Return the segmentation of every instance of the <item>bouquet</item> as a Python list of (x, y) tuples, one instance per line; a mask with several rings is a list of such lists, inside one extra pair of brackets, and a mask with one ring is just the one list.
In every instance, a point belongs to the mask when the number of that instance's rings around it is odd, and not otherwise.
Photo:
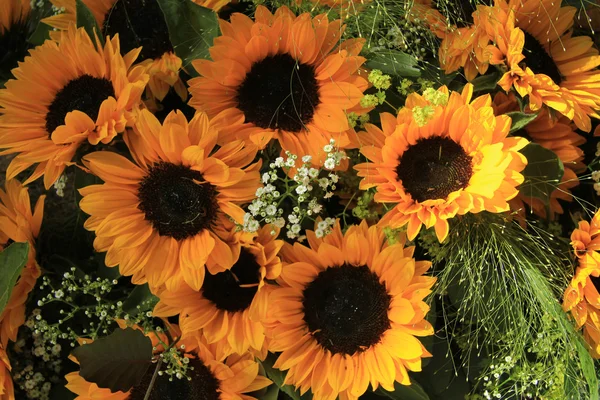
[(230, 0), (0, 0), (0, 399), (220, 400), (485, 399), (599, 399), (600, 344), (600, 102), (600, 3), (589, 0)]

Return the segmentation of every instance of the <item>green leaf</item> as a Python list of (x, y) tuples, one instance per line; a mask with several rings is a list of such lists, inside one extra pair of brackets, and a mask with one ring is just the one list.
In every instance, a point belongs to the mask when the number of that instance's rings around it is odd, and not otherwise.
[(49, 34), (52, 29), (52, 27), (42, 22), (40, 22), (37, 26), (35, 30), (28, 39), (28, 41), (31, 45), (36, 46), (42, 45), (46, 40), (50, 38)]
[(493, 90), (497, 87), (497, 83), (501, 76), (498, 72), (493, 72), (488, 74), (480, 76), (476, 78), (471, 82), (474, 87), (474, 92), (489, 91)]
[[(158, 298), (152, 294), (147, 284), (142, 285), (137, 285), (131, 292), (127, 299), (123, 303), (123, 310), (130, 315), (137, 315), (140, 311), (142, 312), (147, 311), (153, 308), (156, 303), (158, 302)], [(140, 308), (138, 309), (138, 305)]]
[(504, 114), (510, 116), (512, 121), (510, 133), (514, 133), (524, 128), (531, 122), (537, 118), (537, 114), (526, 113), (515, 111), (516, 112), (511, 112)]
[(599, 385), (598, 379), (594, 365), (594, 361), (585, 346), (582, 342), (581, 338), (577, 338), (580, 340), (576, 340), (576, 345), (582, 372), (586, 381), (588, 385), (590, 399), (598, 399), (599, 395), (598, 387)]
[(90, 344), (83, 345), (77, 348), (72, 352), (80, 364), (80, 374), (86, 381), (96, 383), (99, 387), (109, 389), (113, 392), (118, 391), (126, 392), (139, 383), (152, 363), (153, 350), (151, 340), (140, 331), (130, 328), (116, 330), (108, 336), (97, 340)]
[(375, 393), (382, 396), (397, 400), (430, 400), (430, 398), (421, 386), (413, 379), (411, 379), (411, 385), (407, 386), (395, 382), (394, 389), (396, 389), (392, 392), (385, 391), (380, 387)]
[(29, 250), (29, 243), (25, 242), (26, 243), (13, 243), (3, 250), (0, 254), (0, 314), (2, 313), (10, 298), (13, 289), (24, 267), (27, 262)]
[(210, 9), (197, 5), (191, 0), (157, 0), (163, 12), (169, 31), (169, 36), (174, 49), (177, 56), (181, 58), (183, 67), (190, 76), (199, 76), (195, 69), (190, 67), (192, 61), (196, 59), (209, 59), (209, 53), (208, 49), (212, 46), (214, 38), (219, 35), (219, 28), (217, 14)]
[(294, 400), (308, 400), (313, 398), (310, 391), (301, 396), (299, 391), (294, 389), (294, 387), (290, 385), (284, 385), (283, 383), (287, 372), (273, 368), (274, 363), (279, 356), (275, 354), (269, 353), (266, 359), (262, 361), (262, 365), (265, 370), (267, 377), (272, 380), (275, 385), (283, 392)]
[(101, 45), (104, 46), (104, 39), (102, 31), (98, 25), (96, 20), (93, 14), (85, 4), (80, 0), (76, 0), (77, 27), (84, 27), (93, 42), (96, 33), (99, 38)]
[(368, 55), (366, 65), (368, 68), (381, 70), (385, 74), (404, 77), (421, 77), (421, 70), (415, 66), (418, 64), (416, 59), (408, 54), (400, 51), (391, 50), (374, 52)]
[(525, 179), (520, 188), (521, 193), (526, 196), (542, 200), (545, 205), (549, 206), (550, 195), (556, 189), (564, 174), (564, 167), (561, 161), (555, 153), (535, 143), (530, 143), (520, 151), (527, 158), (528, 163), (523, 172)]

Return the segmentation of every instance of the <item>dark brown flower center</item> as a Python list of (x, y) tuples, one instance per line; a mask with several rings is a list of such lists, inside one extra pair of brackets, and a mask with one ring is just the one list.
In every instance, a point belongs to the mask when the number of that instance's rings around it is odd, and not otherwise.
[(548, 76), (558, 85), (562, 82), (562, 77), (558, 68), (552, 57), (547, 52), (540, 42), (532, 35), (524, 31), (525, 37), (525, 41), (523, 49), (523, 54), (525, 58), (522, 62), (536, 74), (544, 74)]
[(162, 236), (169, 236), (179, 240), (193, 236), (206, 229), (216, 220), (218, 209), (216, 198), (218, 193), (215, 187), (209, 183), (204, 181), (202, 174), (185, 166), (164, 162), (160, 162), (151, 167), (147, 176), (141, 181), (138, 191), (138, 195), (140, 202), (138, 208), (145, 213), (145, 217)]
[(173, 48), (169, 38), (169, 32), (161, 8), (156, 0), (117, 0), (105, 16), (103, 27), (104, 34), (112, 36), (118, 33), (122, 52), (124, 54), (135, 48), (142, 47), (138, 61), (160, 58), (164, 53), (172, 52)]
[(299, 63), (288, 54), (278, 54), (266, 58), (252, 65), (251, 69), (238, 89), (237, 97), (238, 107), (243, 112), (247, 121), (266, 129), (279, 129), (291, 132), (300, 132), (306, 124), (312, 121), (315, 109), (320, 102), (319, 89), (313, 66)]
[[(219, 381), (210, 370), (200, 359), (191, 359), (188, 365), (194, 367), (189, 374), (189, 380), (185, 377), (178, 379), (174, 377), (171, 381), (168, 374), (157, 375), (148, 400), (220, 400), (220, 394), (219, 390), (220, 386)], [(144, 376), (139, 384), (132, 388), (127, 399), (130, 400), (144, 400), (153, 375), (155, 368), (151, 367)]]
[(233, 265), (232, 269), (213, 275), (207, 273), (201, 290), (204, 297), (213, 303), (218, 309), (226, 311), (235, 312), (246, 310), (251, 304), (258, 289), (258, 285), (260, 281), (260, 266), (251, 252), (242, 247), (238, 261)]
[(347, 265), (338, 267), (331, 267), (320, 273), (303, 291), (304, 320), (316, 341), (324, 348), (335, 354), (338, 353), (351, 355), (357, 352), (361, 352), (380, 342), (384, 332), (391, 327), (388, 315), (391, 297), (387, 292), (385, 285), (379, 281), (379, 277), (366, 266), (355, 267)]
[(446, 199), (450, 193), (466, 187), (472, 175), (472, 159), (459, 144), (448, 138), (440, 137), (433, 137), (418, 140), (416, 144), (411, 146), (400, 156), (396, 170), (397, 175), (405, 190), (411, 195), (414, 200), (421, 202), (431, 199)]
[(86, 74), (70, 81), (58, 92), (49, 107), (46, 116), (46, 130), (50, 136), (57, 127), (65, 124), (65, 118), (68, 113), (75, 110), (83, 112), (96, 122), (101, 104), (107, 98), (115, 95), (114, 89), (111, 81), (104, 78), (99, 78)]
[(598, 293), (600, 293), (600, 277), (596, 277), (591, 275), (589, 277), (591, 281)]
[[(32, 47), (27, 40), (33, 31), (29, 16), (23, 16), (4, 31), (0, 33), (0, 88), (2, 85), (3, 81), (13, 78), (11, 70), (16, 67), (19, 61), (23, 61), (29, 50)], [(5, 1), (14, 1), (12, 0), (2, 0)]]

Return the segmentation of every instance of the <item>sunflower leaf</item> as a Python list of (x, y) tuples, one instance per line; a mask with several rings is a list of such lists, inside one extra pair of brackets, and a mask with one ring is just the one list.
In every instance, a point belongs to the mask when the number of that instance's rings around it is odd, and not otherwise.
[(429, 400), (430, 398), (422, 387), (413, 379), (412, 380), (409, 386), (394, 382), (394, 391), (391, 392), (384, 390), (380, 387), (375, 393), (381, 396), (387, 397), (391, 399), (398, 400)]
[(303, 395), (301, 395), (299, 391), (294, 389), (294, 387), (290, 385), (284, 385), (285, 375), (286, 377), (286, 372), (274, 368), (273, 366), (278, 356), (274, 354), (269, 353), (266, 359), (261, 363), (266, 373), (267, 377), (273, 381), (273, 382), (281, 391), (294, 400), (308, 400), (313, 398), (310, 392), (308, 392)]
[(128, 297), (124, 300), (123, 305), (123, 310), (130, 315), (136, 315), (140, 312), (144, 312), (149, 310), (153, 308), (156, 303), (158, 302), (158, 298), (152, 294), (147, 284), (142, 285), (138, 285), (133, 289)]
[(505, 114), (511, 118), (512, 122), (510, 130), (510, 133), (514, 133), (524, 128), (531, 122), (537, 118), (537, 114), (525, 113), (516, 111), (514, 112), (509, 112)]
[(104, 39), (102, 31), (98, 25), (96, 20), (93, 14), (85, 4), (80, 0), (76, 0), (76, 12), (77, 18), (76, 23), (78, 28), (83, 27), (93, 42), (95, 34), (98, 35), (99, 40), (101, 45), (104, 46)]
[(109, 389), (113, 392), (118, 391), (126, 392), (139, 383), (152, 363), (153, 350), (151, 340), (140, 331), (132, 328), (116, 330), (108, 336), (97, 340), (90, 344), (83, 345), (75, 349), (72, 353), (80, 363), (80, 374), (86, 381), (96, 383), (99, 387)]
[(379, 51), (371, 53), (367, 56), (368, 59), (365, 65), (370, 69), (376, 69), (380, 70), (385, 74), (404, 77), (417, 77), (421, 76), (421, 70), (417, 66), (417, 60), (409, 54), (400, 51), (391, 50), (387, 51)]
[(192, 76), (198, 76), (197, 72), (191, 66), (192, 59), (209, 59), (209, 49), (213, 43), (213, 39), (219, 35), (219, 28), (217, 14), (210, 9), (197, 5), (191, 0), (158, 0), (158, 4), (163, 12), (169, 31), (169, 35), (172, 45), (177, 56), (182, 59), (183, 67), (188, 74)]
[(480, 76), (476, 78), (471, 82), (474, 87), (474, 92), (490, 91), (495, 89), (499, 80), (501, 76), (498, 72), (492, 72), (485, 75)]
[(0, 253), (0, 315), (8, 303), (8, 302), (16, 282), (27, 262), (29, 250), (29, 243), (13, 243)]
[(545, 148), (538, 144), (534, 143), (530, 143), (520, 151), (527, 158), (528, 164), (522, 173), (526, 179), (520, 187), (520, 191), (524, 196), (538, 199), (542, 201), (547, 208), (549, 206), (551, 194), (558, 186), (564, 174), (564, 167), (562, 162), (554, 152)]

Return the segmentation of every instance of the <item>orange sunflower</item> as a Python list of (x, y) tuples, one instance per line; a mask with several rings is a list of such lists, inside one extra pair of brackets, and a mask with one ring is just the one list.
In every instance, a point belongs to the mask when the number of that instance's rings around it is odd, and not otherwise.
[(4, 81), (12, 78), (10, 72), (18, 63), (24, 59), (30, 46), (27, 40), (33, 31), (34, 27), (30, 20), (30, 15), (31, 9), (29, 0), (4, 0), (0, 2), (0, 48), (2, 53), (0, 55), (0, 88)]
[(129, 124), (133, 122), (134, 114), (130, 111), (139, 104), (141, 95), (148, 79), (142, 68), (130, 68), (138, 53), (133, 51), (121, 57), (118, 36), (107, 41), (104, 49), (95, 47), (95, 41), (91, 40), (83, 28), (76, 30), (72, 24), (70, 30), (61, 32), (59, 43), (50, 40), (30, 51), (31, 55), (12, 72), (17, 79), (8, 81), (5, 89), (0, 90), (0, 148), (6, 149), (1, 154), (18, 153), (7, 168), (7, 180), (31, 166), (37, 164), (33, 174), (24, 182), (26, 184), (44, 175), (44, 184), (47, 189), (56, 181), (73, 158), (78, 147), (86, 141), (91, 144), (108, 143)]
[(10, 361), (3, 346), (0, 345), (0, 400), (15, 400), (14, 391), (14, 387), (12, 378), (10, 374), (11, 368)]
[(434, 226), (439, 241), (446, 239), (449, 229), (448, 219), (470, 212), (475, 213), (486, 210), (492, 212), (503, 212), (509, 209), (508, 201), (518, 194), (517, 186), (525, 180), (519, 172), (523, 170), (527, 161), (518, 151), (528, 143), (526, 139), (508, 136), (512, 120), (506, 115), (494, 116), (490, 95), (479, 97), (472, 101), (473, 86), (468, 83), (461, 93), (455, 92), (449, 93), (447, 87), (426, 90), (424, 95), (412, 94), (407, 98), (406, 105), (398, 114), (397, 119), (386, 113), (381, 115), (382, 130), (370, 124), (362, 134), (371, 145), (363, 147), (360, 152), (371, 161), (354, 167), (363, 179), (360, 185), (361, 190), (376, 187), (375, 202), (395, 204), (394, 208), (386, 213), (379, 223), (383, 226), (400, 227), (408, 224), (408, 236), (410, 240), (414, 239), (424, 224), (428, 228)]
[[(82, 0), (94, 16), (98, 25), (102, 29), (102, 34), (112, 36), (119, 34), (122, 50), (126, 52), (141, 47), (137, 65), (143, 66), (149, 76), (147, 95), (151, 99), (163, 100), (167, 93), (172, 88), (185, 99), (187, 92), (185, 85), (178, 75), (182, 65), (182, 61), (175, 53), (169, 37), (169, 32), (161, 8), (156, 0)], [(44, 22), (57, 29), (62, 29), (71, 22), (76, 22), (76, 9), (74, 0), (51, 0), (55, 7), (64, 8), (65, 12), (56, 16), (45, 19)]]
[(274, 15), (263, 6), (257, 6), (254, 20), (242, 14), (234, 13), (230, 22), (220, 20), (222, 36), (216, 38), (210, 52), (212, 60), (194, 60), (193, 65), (202, 76), (190, 80), (191, 106), (207, 113), (221, 130), (219, 144), (236, 139), (248, 139), (262, 148), (274, 137), (278, 139), (283, 149), (298, 155), (311, 155), (315, 164), (325, 161), (324, 147), (333, 138), (341, 149), (350, 145), (347, 111), (361, 114), (365, 111), (359, 103), (369, 82), (358, 73), (365, 59), (358, 55), (364, 43), (364, 39), (353, 39), (339, 43), (344, 29), (340, 20), (329, 22), (325, 14), (312, 18), (307, 12), (297, 17), (286, 7), (279, 8)]
[(166, 283), (169, 290), (176, 290), (184, 281), (196, 291), (200, 290), (205, 275), (204, 266), (213, 274), (232, 268), (237, 251), (226, 243), (230, 235), (231, 218), (242, 224), (244, 212), (239, 205), (252, 199), (260, 183), (259, 174), (260, 162), (252, 164), (257, 151), (256, 146), (233, 141), (215, 151), (217, 133), (210, 125), (206, 114), (198, 113), (189, 123), (180, 111), (169, 114), (162, 125), (148, 110), (142, 110), (133, 132), (129, 132), (124, 136), (136, 164), (118, 154), (110, 152), (96, 152), (85, 156), (82, 163), (103, 180), (105, 184), (88, 186), (79, 190), (83, 198), (80, 203), (81, 209), (92, 216), (85, 223), (86, 228), (95, 232), (94, 248), (100, 252), (107, 252), (105, 262), (108, 267), (119, 265), (121, 275), (130, 276), (135, 284), (147, 283), (155, 289)]
[[(186, 352), (184, 356), (189, 359), (188, 364), (191, 368), (188, 376), (191, 380), (185, 378), (169, 380), (169, 374), (157, 375), (149, 400), (191, 399), (251, 400), (255, 398), (245, 394), (257, 391), (270, 385), (271, 381), (259, 374), (259, 366), (250, 353), (239, 355), (232, 355), (228, 357), (215, 347), (208, 345), (203, 340), (183, 340), (177, 343), (184, 345)], [(113, 393), (110, 389), (100, 388), (94, 383), (89, 382), (79, 375), (79, 371), (70, 373), (65, 376), (67, 383), (66, 388), (78, 395), (75, 400), (124, 400), (143, 399), (154, 374), (155, 368), (150, 367), (140, 383), (127, 392), (117, 391)], [(154, 335), (147, 334), (155, 347), (160, 343)], [(171, 330), (178, 331), (178, 327), (173, 326)], [(163, 343), (168, 343), (165, 337)]]
[(282, 240), (276, 240), (278, 229), (273, 236), (271, 226), (265, 226), (255, 234), (242, 240), (239, 255), (231, 269), (213, 275), (209, 274), (204, 277), (204, 284), (200, 290), (195, 290), (186, 285), (175, 291), (163, 290), (158, 295), (160, 300), (153, 312), (154, 317), (166, 317), (180, 314), (179, 322), (184, 338), (193, 335), (203, 335), (209, 343), (217, 343), (235, 353), (242, 354), (251, 349), (255, 352), (266, 350), (264, 329), (262, 323), (265, 317), (268, 303), (268, 288), (264, 279), (276, 279), (281, 271), (281, 263), (278, 253), (283, 244)]
[(40, 196), (32, 213), (28, 189), (24, 187), (17, 180), (10, 180), (5, 183), (5, 191), (0, 189), (0, 248), (4, 248), (12, 242), (28, 242), (30, 246), (28, 256), (28, 261), (11, 293), (8, 303), (0, 315), (0, 345), (5, 349), (9, 340), (15, 341), (19, 327), (25, 322), (25, 305), (28, 295), (34, 287), (37, 279), (40, 274), (40, 269), (36, 261), (35, 248), (35, 241), (40, 231), (43, 215), (45, 195)]
[(310, 389), (317, 399), (356, 399), (366, 391), (370, 383), (374, 391), (381, 385), (385, 390), (393, 391), (395, 381), (405, 385), (411, 385), (407, 370), (421, 371), (421, 358), (431, 356), (416, 337), (433, 335), (433, 327), (424, 318), (429, 308), (423, 300), (430, 292), (436, 278), (422, 276), (430, 268), (430, 262), (413, 259), (414, 247), (404, 248), (404, 240), (389, 246), (381, 228), (374, 226), (369, 228), (364, 220), (359, 226), (351, 226), (343, 236), (338, 221), (332, 233), (320, 240), (313, 232), (307, 232), (310, 248), (297, 243), (284, 246), (284, 265), (279, 282), (281, 286), (274, 289), (269, 298), (270, 307), (266, 324), (270, 351), (281, 352), (273, 367), (288, 371), (284, 383), (298, 387), (302, 394)]
[(584, 338), (588, 344), (593, 358), (600, 358), (600, 253), (597, 252), (600, 248), (600, 212), (596, 212), (590, 222), (584, 221), (579, 222), (578, 228), (573, 231), (571, 237), (571, 243), (578, 259), (579, 265), (571, 282), (565, 292), (563, 299), (563, 308), (566, 312), (570, 311), (575, 320), (577, 328), (583, 327)]
[[(564, 165), (564, 173), (556, 188), (550, 195), (549, 206), (550, 215), (548, 217), (546, 208), (541, 200), (527, 195), (527, 188), (521, 188), (519, 195), (510, 201), (511, 209), (517, 211), (521, 218), (525, 217), (524, 203), (526, 203), (534, 213), (542, 218), (554, 219), (557, 214), (565, 213), (559, 201), (571, 202), (573, 198), (570, 190), (579, 185), (577, 174), (585, 170), (583, 150), (578, 147), (587, 141), (584, 137), (575, 132), (575, 128), (568, 118), (561, 116), (557, 119), (552, 117), (546, 109), (542, 109), (539, 113), (537, 118), (531, 122), (523, 129), (515, 133), (516, 136), (523, 136), (549, 150), (553, 151)], [(494, 108), (497, 116), (512, 111), (519, 111), (519, 106), (515, 95), (511, 92), (508, 96), (503, 93), (497, 93), (494, 98)]]
[(469, 0), (456, 0), (448, 2), (437, 2), (429, 0), (418, 0), (414, 1), (408, 14), (410, 20), (424, 21), (426, 26), (442, 41), (439, 46), (438, 55), (441, 68), (447, 73), (454, 72), (463, 66), (466, 79), (471, 81), (479, 74), (484, 74), (489, 67), (484, 51), (489, 42), (489, 38), (485, 31), (482, 21), (488, 17), (487, 7), (480, 5), (476, 6)]
[(600, 56), (590, 37), (584, 36), (573, 37), (571, 29), (577, 9), (571, 6), (561, 7), (561, 3), (551, 0), (502, 0), (496, 0), (494, 15), (509, 14), (507, 19), (491, 18), (487, 19), (488, 31), (493, 33), (494, 46), (488, 46), (487, 51), (490, 63), (505, 66), (506, 72), (498, 83), (507, 92), (513, 86), (522, 98), (528, 96), (531, 109), (535, 112), (545, 105), (561, 113), (574, 121), (579, 129), (589, 132), (591, 128), (591, 117), (600, 118), (600, 60)]

